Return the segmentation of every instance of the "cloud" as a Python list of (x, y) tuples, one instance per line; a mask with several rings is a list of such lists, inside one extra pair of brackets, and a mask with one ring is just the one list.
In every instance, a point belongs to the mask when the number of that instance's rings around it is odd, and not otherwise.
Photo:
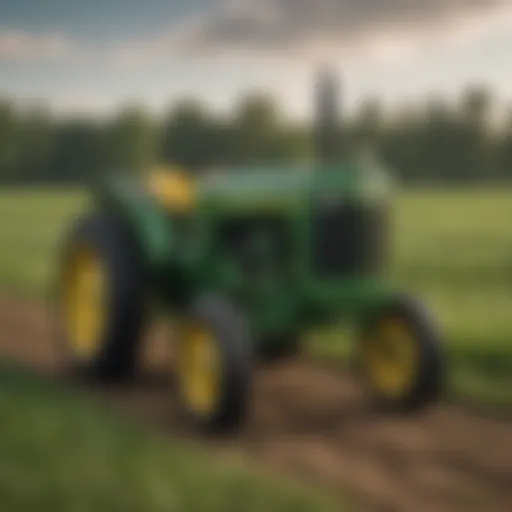
[(194, 19), (171, 26), (168, 30), (139, 41), (120, 42), (110, 53), (111, 61), (120, 66), (146, 65), (174, 57), (190, 57), (203, 58), (229, 56), (275, 58), (293, 58), (304, 61), (335, 58), (400, 58), (411, 53), (412, 49), (446, 38), (456, 42), (466, 41), (492, 29), (490, 24), (500, 20), (503, 12), (511, 7), (510, 0), (240, 0), (225, 0), (218, 8), (199, 15)]
[(190, 31), (188, 43), (198, 49), (230, 47), (242, 47), (256, 49), (277, 49), (290, 48), (318, 41), (345, 42), (349, 43), (370, 37), (375, 33), (408, 30), (438, 30), (443, 24), (452, 23), (472, 13), (484, 13), (497, 6), (510, 4), (504, 0), (262, 0), (258, 3), (251, 0), (228, 1)]
[(0, 28), (0, 60), (21, 60), (25, 61), (29, 60), (44, 60), (61, 58), (69, 53), (72, 45), (63, 35), (57, 33), (35, 34), (20, 30), (14, 29), (4, 29)]

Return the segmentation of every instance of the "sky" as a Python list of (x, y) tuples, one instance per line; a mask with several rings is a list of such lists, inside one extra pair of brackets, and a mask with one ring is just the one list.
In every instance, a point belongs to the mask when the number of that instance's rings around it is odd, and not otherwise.
[(199, 97), (215, 108), (228, 109), (246, 91), (263, 90), (274, 93), (291, 115), (307, 115), (310, 107), (310, 93), (315, 70), (326, 65), (336, 68), (343, 77), (346, 103), (353, 106), (364, 97), (376, 96), (393, 105), (418, 100), (430, 94), (455, 95), (470, 84), (481, 84), (492, 88), (500, 100), (512, 102), (512, 0), (126, 0), (0, 0), (0, 93), (25, 104), (42, 101), (59, 111), (101, 114), (129, 102), (140, 102), (156, 110), (165, 108), (176, 99), (186, 96)]

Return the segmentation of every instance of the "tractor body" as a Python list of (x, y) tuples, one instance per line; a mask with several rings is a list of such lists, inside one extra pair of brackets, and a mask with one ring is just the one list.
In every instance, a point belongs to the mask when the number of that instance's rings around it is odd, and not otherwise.
[(442, 362), (437, 331), (421, 304), (394, 291), (386, 279), (390, 240), (390, 182), (384, 171), (372, 160), (352, 157), (340, 150), (335, 81), (328, 76), (319, 82), (316, 165), (288, 168), (240, 168), (213, 174), (199, 173), (195, 177), (171, 170), (153, 173), (148, 183), (139, 184), (123, 176), (109, 175), (92, 194), (96, 204), (90, 213), (76, 221), (64, 243), (58, 283), (60, 337), (67, 363), (75, 372), (97, 378), (119, 380), (133, 375), (137, 368), (137, 356), (147, 319), (147, 294), (179, 320), (176, 339), (176, 364), (181, 402), (196, 423), (208, 429), (225, 430), (238, 426), (245, 416), (255, 355), (266, 361), (293, 354), (302, 331), (348, 319), (357, 326), (354, 365), (371, 397), (387, 409), (418, 410), (438, 398), (442, 382)]
[(380, 168), (367, 162), (356, 160), (324, 168), (274, 169), (240, 169), (198, 178), (190, 187), (190, 199), (186, 207), (174, 208), (172, 201), (162, 200), (148, 188), (119, 179), (104, 183), (97, 196), (101, 208), (121, 219), (130, 231), (137, 245), (150, 279), (152, 295), (171, 310), (178, 310), (201, 293), (221, 294), (233, 300), (246, 314), (256, 341), (274, 343), (311, 326), (337, 321), (348, 315), (357, 315), (387, 299), (390, 291), (385, 272), (388, 248), (389, 194), (388, 178)]

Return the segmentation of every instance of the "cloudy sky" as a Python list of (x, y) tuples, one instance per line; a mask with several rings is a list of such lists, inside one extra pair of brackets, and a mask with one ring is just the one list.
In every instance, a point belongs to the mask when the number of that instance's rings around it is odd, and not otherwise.
[(512, 0), (95, 0), (0, 0), (0, 92), (15, 97), (21, 102), (43, 100), (62, 111), (106, 112), (127, 101), (141, 101), (157, 109), (184, 95), (198, 95), (218, 108), (227, 108), (242, 91), (265, 88), (278, 95), (291, 113), (307, 113), (312, 70), (325, 63), (336, 65), (345, 76), (348, 101), (354, 103), (365, 94), (377, 95), (392, 103), (418, 98), (432, 92), (454, 94), (469, 83), (488, 84), (503, 100), (512, 100)]

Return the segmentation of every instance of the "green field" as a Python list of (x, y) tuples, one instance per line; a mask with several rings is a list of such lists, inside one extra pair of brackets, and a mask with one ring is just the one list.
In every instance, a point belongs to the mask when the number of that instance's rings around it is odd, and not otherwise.
[(443, 195), (407, 197), (398, 223), (397, 272), (401, 281), (421, 293), (432, 306), (447, 334), (448, 348), (453, 356), (455, 390), (467, 396), (512, 405), (512, 191), (463, 194), (448, 193)]
[(323, 492), (314, 492), (272, 475), (248, 468), (238, 460), (207, 457), (198, 449), (178, 439), (165, 438), (130, 424), (84, 397), (19, 370), (0, 366), (0, 509), (7, 512), (207, 512), (292, 512), (339, 512), (340, 504)]
[[(85, 397), (60, 389), (21, 370), (0, 365), (0, 495), (0, 502), (5, 509), (14, 512), (31, 510), (100, 512), (113, 510), (134, 511), (220, 512), (239, 511), (333, 511), (342, 508), (328, 497), (251, 469), (235, 460), (218, 461), (175, 439), (164, 439), (142, 428), (131, 426)], [(451, 397), (497, 408), (512, 409), (512, 189), (463, 192), (410, 192), (398, 198), (394, 234), (393, 275), (404, 288), (423, 297), (437, 317), (446, 336)], [(0, 297), (19, 296), (42, 301), (49, 289), (59, 238), (77, 213), (86, 207), (86, 198), (80, 192), (30, 191), (9, 190), (0, 194)], [(311, 334), (307, 345), (313, 357), (344, 363), (349, 345), (338, 328)]]
[[(512, 406), (512, 190), (434, 191), (408, 192), (397, 198), (395, 215), (393, 273), (404, 289), (420, 295), (432, 309), (446, 336), (446, 345), (449, 358), (450, 388), (453, 397), (501, 407)], [(0, 292), (41, 298), (48, 288), (59, 237), (65, 227), (85, 205), (85, 196), (76, 192), (12, 191), (0, 195), (0, 238), (4, 247), (0, 257)], [(346, 353), (346, 344), (332, 340), (339, 332), (330, 332), (312, 336), (311, 351), (318, 357), (339, 358)]]

